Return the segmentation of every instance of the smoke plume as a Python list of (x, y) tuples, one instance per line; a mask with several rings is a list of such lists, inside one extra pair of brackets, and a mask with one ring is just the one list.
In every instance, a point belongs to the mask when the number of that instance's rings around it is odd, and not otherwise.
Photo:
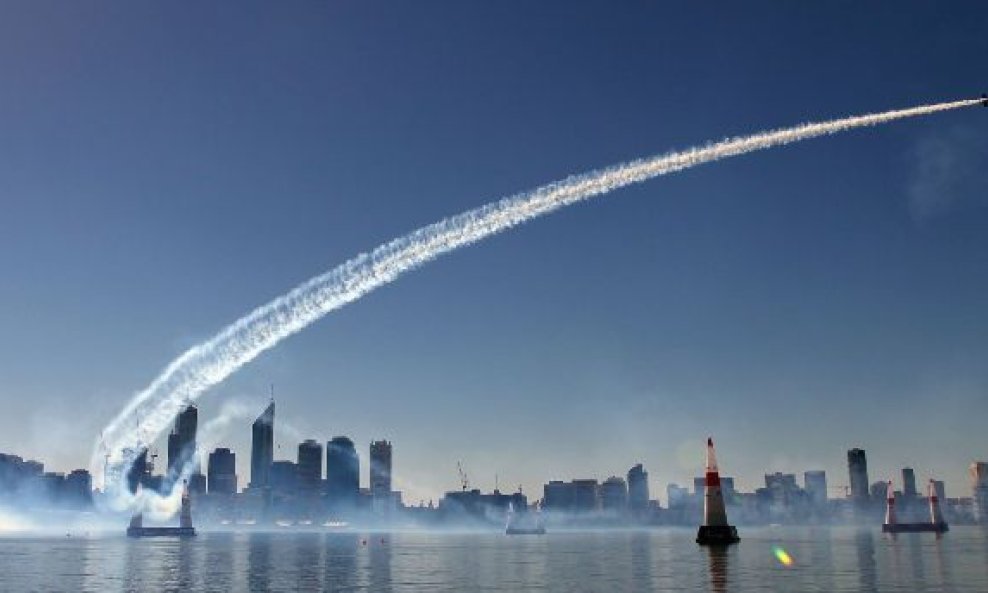
[(978, 100), (962, 100), (807, 124), (739, 137), (667, 154), (645, 158), (580, 174), (514, 195), (426, 226), (360, 255), (319, 276), (313, 278), (234, 322), (209, 340), (190, 349), (169, 364), (149, 386), (137, 393), (121, 412), (104, 429), (94, 451), (91, 465), (94, 476), (103, 474), (104, 455), (108, 455), (108, 471), (104, 481), (107, 492), (123, 506), (136, 504), (126, 487), (125, 474), (135, 455), (165, 430), (182, 407), (276, 344), (326, 315), (447, 252), (475, 242), (561, 208), (660, 176), (733, 156), (843, 131), (980, 104)]

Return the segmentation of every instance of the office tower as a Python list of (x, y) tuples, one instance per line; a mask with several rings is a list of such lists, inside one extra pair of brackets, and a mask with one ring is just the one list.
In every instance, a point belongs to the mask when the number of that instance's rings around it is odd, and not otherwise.
[(573, 511), (573, 489), (571, 484), (557, 480), (553, 480), (543, 486), (543, 508), (547, 510), (565, 512)]
[(907, 467), (902, 469), (903, 493), (903, 496), (908, 499), (914, 499), (918, 497), (915, 475), (913, 469)]
[(683, 487), (670, 483), (667, 487), (666, 491), (667, 495), (667, 505), (669, 509), (680, 509), (685, 507), (689, 504), (690, 498), (689, 490), (687, 487)]
[(299, 491), (298, 484), (298, 466), (293, 462), (285, 460), (280, 460), (272, 462), (269, 473), (269, 487), (274, 496), (281, 497), (293, 497), (297, 495)]
[(370, 445), (370, 465), (369, 469), (370, 479), (370, 490), (373, 498), (384, 498), (389, 497), (392, 489), (392, 444), (387, 440), (374, 441)]
[(636, 464), (627, 472), (628, 502), (629, 508), (634, 512), (642, 512), (648, 509), (649, 497), (648, 474), (643, 468), (642, 464)]
[(352, 440), (344, 436), (338, 436), (326, 443), (326, 491), (328, 500), (331, 505), (354, 505), (359, 497), (359, 458)]
[[(868, 479), (866, 455), (864, 450), (855, 448), (848, 451), (847, 455), (849, 472), (851, 497), (857, 506), (863, 506), (869, 499), (869, 483)], [(884, 495), (885, 484), (882, 481), (882, 493), (877, 500), (881, 500)]]
[(600, 485), (599, 490), (601, 508), (606, 511), (622, 512), (628, 508), (628, 490), (624, 479), (616, 476), (611, 476)]
[(804, 488), (812, 505), (819, 508), (827, 505), (827, 484), (825, 471), (819, 470), (804, 471)]
[(971, 482), (972, 490), (973, 507), (975, 518), (978, 522), (984, 524), (988, 523), (988, 462), (973, 462), (969, 468), (969, 474)]
[(124, 450), (124, 457), (134, 459), (131, 465), (127, 470), (126, 479), (129, 491), (135, 493), (139, 486), (147, 486), (150, 476), (150, 470), (147, 458), (147, 449), (142, 447), (138, 450), (128, 448)]
[(189, 403), (177, 416), (172, 432), (168, 435), (167, 448), (167, 467), (168, 473), (175, 477), (182, 470), (183, 466), (195, 456), (197, 427), (197, 407)]
[(264, 489), (271, 487), (271, 468), (273, 461), (273, 436), (275, 405), (273, 399), (267, 408), (254, 422), (252, 426), (252, 443), (250, 489)]
[(772, 494), (773, 500), (776, 504), (785, 507), (792, 505), (799, 495), (799, 491), (794, 474), (785, 474), (777, 472), (773, 474), (767, 474), (764, 476), (765, 486)]
[(599, 506), (599, 494), (598, 483), (596, 479), (576, 479), (571, 482), (573, 493), (573, 510), (577, 512), (589, 512), (596, 511)]
[(208, 493), (213, 494), (233, 495), (237, 492), (237, 482), (235, 454), (229, 448), (218, 448), (209, 454), (207, 466), (208, 480)]
[(322, 469), (322, 446), (317, 441), (310, 439), (299, 444), (298, 449), (297, 463), (298, 483), (300, 493), (310, 497), (318, 495), (321, 491)]
[(82, 469), (77, 469), (72, 471), (65, 477), (64, 488), (65, 499), (73, 506), (77, 508), (84, 508), (92, 505), (92, 479), (89, 471)]

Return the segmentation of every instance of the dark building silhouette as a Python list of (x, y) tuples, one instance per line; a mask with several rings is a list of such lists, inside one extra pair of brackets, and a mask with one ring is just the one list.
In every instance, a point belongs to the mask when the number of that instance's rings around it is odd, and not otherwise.
[(235, 454), (229, 448), (218, 448), (209, 454), (207, 467), (208, 477), (208, 492), (212, 494), (222, 494), (231, 495), (236, 493), (237, 489), (236, 461)]
[(826, 506), (827, 502), (827, 484), (825, 471), (819, 470), (812, 470), (804, 472), (804, 489), (809, 499), (809, 501), (814, 507), (821, 508)]
[(322, 471), (322, 446), (317, 441), (310, 439), (298, 444), (297, 465), (298, 485), (300, 493), (310, 497), (318, 495), (321, 491)]
[(272, 462), (270, 469), (269, 479), (269, 486), (273, 494), (280, 497), (295, 497), (298, 493), (298, 474), (297, 465), (293, 462), (285, 460)]
[(275, 404), (273, 400), (265, 410), (254, 422), (252, 426), (252, 443), (250, 488), (255, 489), (271, 488), (271, 469), (273, 461), (273, 436), (275, 409)]
[(624, 479), (617, 476), (611, 476), (599, 485), (599, 495), (601, 508), (606, 511), (616, 512), (620, 513), (626, 510), (628, 506), (628, 490)]
[(167, 468), (170, 474), (175, 475), (179, 472), (184, 464), (194, 457), (196, 446), (197, 422), (197, 407), (189, 403), (176, 418), (174, 428), (168, 436), (167, 447)]
[(76, 469), (69, 473), (65, 478), (63, 488), (64, 500), (70, 506), (77, 508), (85, 508), (91, 506), (92, 502), (92, 478), (89, 472), (83, 469)]
[(546, 510), (568, 512), (573, 511), (574, 499), (574, 492), (571, 484), (562, 481), (554, 480), (544, 485), (543, 490), (543, 506)]
[(392, 444), (386, 440), (374, 441), (370, 444), (370, 490), (373, 498), (386, 498), (390, 496), (392, 489)]
[(866, 456), (865, 451), (861, 449), (855, 448), (848, 451), (847, 455), (848, 463), (851, 498), (858, 507), (865, 505), (869, 499), (869, 485)]
[(648, 474), (643, 468), (642, 464), (636, 464), (627, 472), (628, 504), (629, 508), (632, 512), (639, 513), (647, 510), (649, 502), (649, 497)]
[(903, 492), (903, 496), (910, 499), (914, 499), (918, 497), (915, 474), (913, 469), (907, 467), (902, 469)]
[(358, 499), (360, 486), (359, 459), (353, 441), (344, 436), (338, 436), (326, 443), (326, 492), (328, 501), (331, 506), (350, 506), (355, 505)]
[(599, 506), (598, 480), (594, 479), (578, 479), (571, 482), (571, 486), (573, 489), (573, 510), (576, 512), (591, 512), (597, 510)]
[(125, 458), (134, 455), (134, 459), (132, 465), (127, 469), (126, 479), (129, 491), (133, 493), (137, 491), (138, 486), (147, 487), (150, 482), (150, 467), (147, 460), (147, 449), (143, 448), (136, 453), (131, 449), (125, 449), (124, 454)]

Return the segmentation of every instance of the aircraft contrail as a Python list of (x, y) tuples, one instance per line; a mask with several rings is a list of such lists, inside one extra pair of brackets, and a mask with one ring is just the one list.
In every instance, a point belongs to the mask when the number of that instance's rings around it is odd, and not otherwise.
[(566, 206), (646, 180), (724, 158), (853, 129), (980, 104), (982, 99), (971, 99), (875, 113), (763, 132), (633, 161), (572, 176), (534, 189), (519, 193), (428, 225), (358, 256), (321, 275), (315, 277), (234, 322), (207, 341), (193, 347), (171, 362), (150, 385), (138, 393), (101, 433), (91, 461), (92, 475), (102, 476), (104, 459), (109, 469), (104, 479), (105, 487), (121, 508), (133, 503), (124, 475), (138, 450), (147, 446), (167, 428), (182, 407), (265, 351), (334, 310), (352, 302), (445, 253), (480, 240)]

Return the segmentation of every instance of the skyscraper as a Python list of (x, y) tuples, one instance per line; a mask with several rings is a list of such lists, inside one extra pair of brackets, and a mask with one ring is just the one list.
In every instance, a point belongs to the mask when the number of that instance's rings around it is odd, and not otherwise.
[(275, 404), (273, 399), (267, 408), (254, 422), (252, 426), (252, 441), (250, 489), (265, 489), (271, 487), (270, 478), (271, 466), (273, 462), (273, 433), (275, 409)]
[(176, 477), (185, 464), (194, 457), (196, 448), (197, 418), (197, 407), (189, 403), (177, 416), (173, 430), (168, 436), (168, 451), (167, 468), (169, 473)]
[(356, 503), (359, 493), (359, 459), (353, 441), (344, 436), (338, 436), (326, 443), (326, 488), (329, 505), (352, 505)]
[(390, 496), (392, 488), (392, 444), (386, 440), (374, 441), (370, 444), (370, 490), (373, 498), (384, 498)]
[(165, 480), (166, 487), (171, 481), (178, 480), (183, 469), (188, 463), (193, 463), (192, 471), (188, 478), (188, 486), (191, 493), (200, 494), (206, 492), (206, 480), (201, 471), (200, 460), (196, 457), (197, 413), (197, 407), (189, 402), (177, 417), (172, 432), (168, 435), (167, 446), (168, 450), (167, 469)]
[(636, 464), (627, 472), (628, 502), (629, 508), (634, 512), (639, 513), (647, 510), (649, 499), (648, 474), (643, 468), (642, 464)]
[(855, 448), (848, 451), (847, 456), (848, 462), (851, 497), (857, 506), (863, 506), (869, 499), (869, 483), (868, 479), (866, 455), (864, 450)]
[(617, 476), (611, 476), (599, 485), (599, 493), (601, 508), (606, 511), (622, 512), (628, 507), (628, 490), (624, 479)]
[(298, 485), (301, 494), (310, 497), (318, 495), (321, 491), (322, 469), (322, 445), (315, 440), (309, 439), (299, 444), (298, 449), (297, 463)]
[(235, 455), (229, 448), (218, 448), (209, 454), (207, 466), (208, 480), (208, 493), (213, 494), (235, 494), (237, 489), (237, 481)]
[(918, 493), (916, 485), (915, 473), (913, 469), (907, 467), (902, 469), (903, 492), (903, 496), (908, 499), (914, 499), (918, 497)]
[(818, 508), (826, 506), (827, 502), (827, 484), (825, 471), (820, 470), (812, 470), (804, 472), (804, 488), (812, 505)]

